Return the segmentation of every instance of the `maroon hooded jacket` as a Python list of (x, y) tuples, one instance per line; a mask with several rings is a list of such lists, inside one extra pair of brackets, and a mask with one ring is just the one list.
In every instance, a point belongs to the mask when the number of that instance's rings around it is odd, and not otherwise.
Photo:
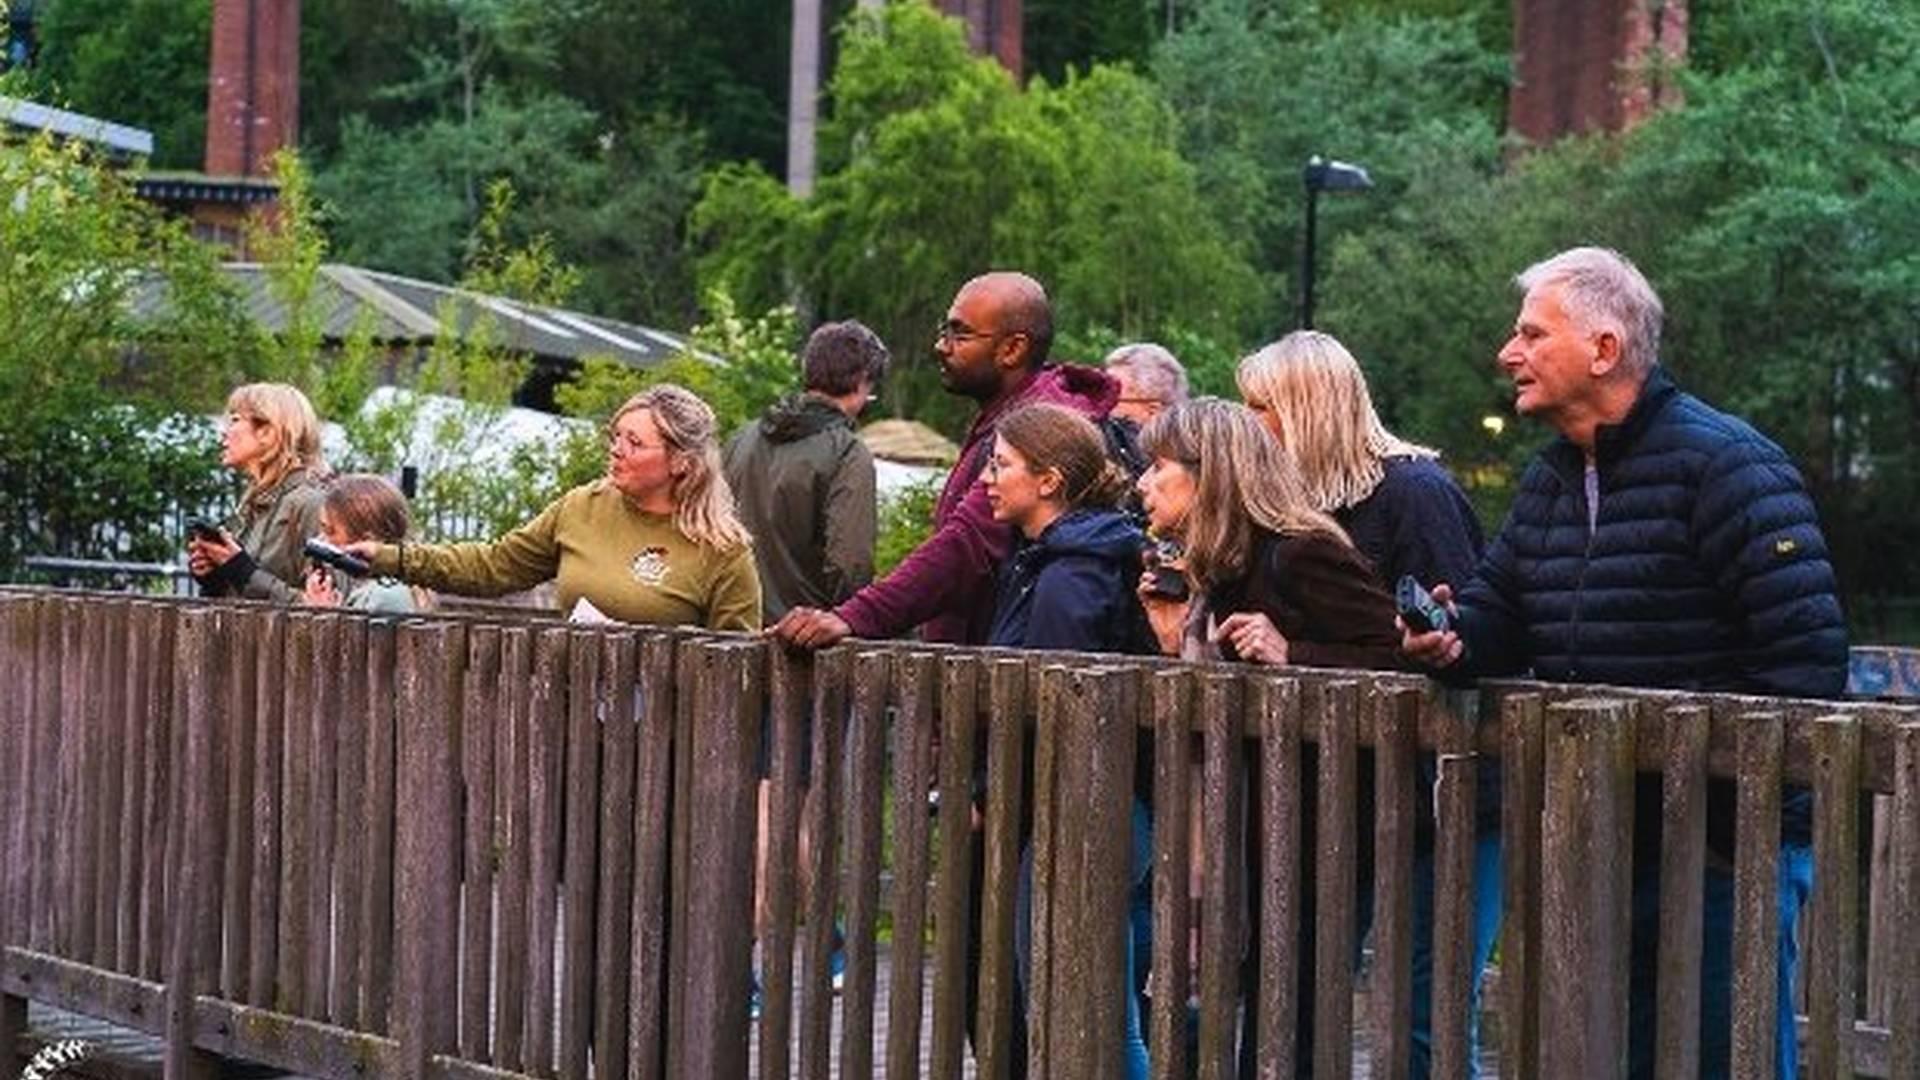
[(993, 520), (984, 487), (977, 482), (991, 450), (997, 420), (1014, 409), (1028, 404), (1051, 403), (1074, 409), (1094, 419), (1106, 416), (1119, 398), (1119, 384), (1099, 368), (1072, 364), (1044, 366), (1018, 389), (986, 403), (971, 424), (958, 459), (935, 506), (932, 534), (885, 578), (859, 590), (835, 610), (857, 637), (891, 638), (921, 625), (925, 641), (976, 644), (986, 642), (995, 603), (995, 572), (1011, 548), (1011, 528)]

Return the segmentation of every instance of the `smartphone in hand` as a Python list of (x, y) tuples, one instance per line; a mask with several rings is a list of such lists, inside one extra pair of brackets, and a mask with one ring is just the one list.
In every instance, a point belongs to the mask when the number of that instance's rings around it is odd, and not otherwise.
[(1182, 557), (1184, 553), (1178, 542), (1170, 540), (1158, 540), (1148, 545), (1143, 555), (1143, 561), (1150, 576), (1150, 583), (1147, 590), (1148, 594), (1176, 602), (1184, 602), (1190, 598), (1190, 585), (1184, 573), (1170, 564)]
[(1423, 633), (1449, 630), (1451, 622), (1448, 613), (1412, 575), (1405, 575), (1399, 580), (1396, 590), (1396, 604), (1398, 613), (1408, 629), (1416, 633)]

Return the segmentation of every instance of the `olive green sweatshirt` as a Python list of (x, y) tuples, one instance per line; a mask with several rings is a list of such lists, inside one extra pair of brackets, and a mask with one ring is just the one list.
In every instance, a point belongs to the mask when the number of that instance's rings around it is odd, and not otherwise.
[(448, 593), (496, 597), (555, 580), (560, 610), (569, 612), (582, 597), (611, 619), (638, 624), (699, 626), (714, 630), (755, 631), (761, 626), (761, 593), (750, 546), (724, 550), (691, 541), (674, 526), (670, 516), (639, 511), (604, 478), (566, 492), (531, 521), (490, 543), (382, 545), (373, 559), (373, 571)]

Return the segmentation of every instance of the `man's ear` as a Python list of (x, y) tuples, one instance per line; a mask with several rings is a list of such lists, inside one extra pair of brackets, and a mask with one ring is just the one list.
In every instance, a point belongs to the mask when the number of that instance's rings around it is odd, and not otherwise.
[(1017, 331), (1007, 334), (1002, 338), (996, 360), (1000, 367), (1011, 369), (1018, 369), (1028, 366), (1028, 359), (1032, 346), (1030, 337), (1024, 332)]
[(1595, 377), (1604, 377), (1611, 373), (1622, 363), (1623, 351), (1619, 335), (1611, 330), (1600, 330), (1593, 335), (1594, 354), (1590, 361), (1590, 374)]

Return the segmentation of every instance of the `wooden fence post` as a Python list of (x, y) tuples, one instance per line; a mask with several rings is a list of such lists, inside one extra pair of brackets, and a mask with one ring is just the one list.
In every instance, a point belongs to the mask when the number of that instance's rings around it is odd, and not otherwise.
[(936, 660), (931, 654), (917, 653), (895, 657), (895, 717), (892, 729), (892, 868), (895, 886), (891, 906), (894, 932), (888, 1005), (889, 1030), (885, 1054), (886, 1075), (892, 1079), (919, 1075), (927, 912), (927, 882), (932, 873), (926, 794), (932, 781), (932, 751), (935, 720)]
[(1021, 850), (1022, 789), (1025, 785), (1025, 739), (1029, 721), (1027, 666), (1022, 660), (1000, 657), (989, 663), (989, 715), (982, 907), (976, 1055), (980, 1077), (997, 1080), (1013, 1075), (1012, 1050), (1016, 974), (1008, 961), (1014, 957), (1017, 885)]
[(1472, 1074), (1474, 915), (1477, 829), (1477, 772), (1480, 767), (1475, 745), (1479, 714), (1479, 695), (1471, 691), (1448, 691), (1442, 694), (1437, 715), (1433, 924), (1431, 944), (1430, 1009), (1433, 1075), (1445, 1077)]
[(1634, 762), (1630, 705), (1615, 701), (1583, 699), (1547, 707), (1542, 855), (1542, 1036), (1540, 1076), (1597, 1078), (1624, 1076), (1627, 1057), (1628, 962)]
[[(931, 1056), (927, 1075), (940, 1080), (957, 1080), (962, 1074), (968, 1023), (966, 986), (969, 978), (980, 974), (967, 971), (969, 951), (969, 910), (976, 887), (973, 877), (976, 844), (986, 841), (972, 828), (978, 686), (982, 670), (974, 657), (947, 657), (940, 667), (941, 750), (936, 765), (941, 794), (939, 864), (933, 907), (935, 935), (935, 972)], [(984, 964), (987, 953), (975, 951)]]
[(792, 1018), (796, 991), (793, 966), (798, 883), (798, 850), (804, 779), (801, 775), (803, 737), (810, 706), (810, 658), (790, 649), (771, 649), (766, 657), (770, 666), (768, 715), (771, 744), (762, 754), (769, 761), (767, 830), (762, 885), (766, 916), (761, 938), (763, 1011), (759, 1021), (761, 1080), (787, 1080), (791, 1072)]
[(1808, 1004), (1810, 1013), (1809, 1064), (1811, 1076), (1845, 1076), (1852, 1072), (1856, 1005), (1854, 955), (1857, 925), (1857, 850), (1859, 811), (1860, 728), (1857, 718), (1830, 715), (1813, 721), (1815, 798), (1813, 829), (1815, 877), (1806, 947)]
[(1122, 1037), (1124, 1032), (1126, 981), (1127, 894), (1131, 854), (1132, 773), (1136, 734), (1134, 721), (1138, 676), (1133, 669), (1095, 667), (1069, 669), (1055, 704), (1054, 720), (1062, 729), (1057, 797), (1072, 797), (1073, 805), (1056, 814), (1052, 838), (1036, 836), (1036, 842), (1054, 844), (1052, 880), (1036, 879), (1035, 888), (1050, 890), (1051, 979), (1048, 1052), (1040, 1074), (1056, 1080), (1090, 1080), (1123, 1074)]
[(409, 624), (399, 630), (396, 720), (399, 748), (397, 773), (396, 840), (397, 863), (393, 1034), (398, 1042), (397, 1069), (403, 1080), (424, 1080), (434, 1057), (455, 1047), (459, 885), (457, 716), (459, 708), (458, 671), (465, 654), (464, 633), (459, 625)]
[(1663, 801), (1658, 978), (1657, 1074), (1665, 1080), (1690, 1080), (1697, 1075), (1699, 1054), (1700, 980), (1703, 940), (1702, 915), (1706, 845), (1707, 766), (1710, 731), (1710, 712), (1702, 706), (1675, 706), (1665, 711), (1662, 769)]
[(748, 998), (754, 921), (753, 882), (757, 756), (760, 734), (763, 661), (760, 645), (708, 642), (696, 647), (707, 656), (696, 691), (696, 713), (690, 730), (692, 772), (683, 781), (691, 787), (686, 921), (673, 930), (686, 944), (681, 1040), (680, 1067), (685, 1076), (740, 1077), (747, 1071)]
[(1761, 1078), (1776, 1075), (1779, 844), (1785, 726), (1780, 714), (1764, 713), (1738, 716), (1738, 785), (1736, 819), (1731, 1057), (1734, 1076)]
[(854, 684), (846, 748), (848, 781), (844, 794), (846, 866), (847, 973), (842, 998), (841, 1057), (842, 1076), (865, 1078), (873, 1076), (875, 1008), (877, 978), (876, 931), (881, 860), (884, 772), (887, 714), (894, 669), (892, 653), (874, 648), (857, 653), (853, 664)]
[[(1258, 935), (1259, 974), (1252, 1030), (1257, 1041), (1255, 1075), (1263, 1080), (1284, 1080), (1295, 1075), (1302, 965), (1308, 960), (1299, 955), (1306, 883), (1301, 880), (1304, 783), (1302, 741), (1303, 710), (1301, 684), (1291, 678), (1263, 677), (1249, 680), (1249, 718), (1258, 722), (1259, 771), (1258, 826), (1260, 924), (1248, 929)], [(1187, 1007), (1184, 993), (1170, 1002), (1178, 1012), (1171, 1039), (1184, 1050)], [(1183, 854), (1174, 888), (1185, 893), (1188, 868)], [(1182, 931), (1170, 943), (1184, 960), (1188, 938)], [(1184, 826), (1171, 838), (1177, 842), (1187, 838)]]
[(1515, 694), (1500, 702), (1502, 741), (1503, 934), (1501, 948), (1501, 1061), (1517, 1075), (1539, 1075), (1542, 928), (1540, 922), (1541, 828), (1544, 769), (1544, 702), (1539, 694)]
[[(1895, 733), (1895, 776), (1890, 825), (1892, 858), (1887, 862), (1893, 876), (1888, 895), (1894, 925), (1910, 929), (1920, 925), (1920, 721), (1910, 721), (1900, 726)], [(1886, 1020), (1891, 1033), (1890, 1076), (1907, 1078), (1920, 1076), (1920, 948), (1892, 949), (1888, 972), (1889, 998)]]
[(1221, 1080), (1234, 1074), (1236, 1021), (1240, 992), (1240, 960), (1245, 929), (1244, 816), (1245, 797), (1243, 683), (1238, 675), (1211, 672), (1201, 678), (1200, 707), (1204, 732), (1201, 782), (1203, 893), (1201, 900), (1200, 968), (1197, 981), (1201, 1012), (1197, 1068), (1200, 1080)]
[[(1193, 675), (1190, 671), (1161, 669), (1152, 675), (1150, 707), (1154, 718), (1154, 776), (1155, 844), (1152, 984), (1154, 989), (1149, 1036), (1154, 1050), (1150, 1059), (1155, 1080), (1184, 1080), (1188, 1073), (1187, 1032), (1190, 977), (1189, 946), (1192, 917), (1190, 898), (1190, 823)], [(1291, 722), (1297, 737), (1299, 696), (1295, 687)]]
[(831, 1062), (830, 1045), (833, 999), (830, 966), (841, 887), (840, 865), (841, 794), (845, 772), (845, 735), (848, 722), (852, 657), (850, 650), (839, 648), (816, 654), (812, 660), (812, 775), (810, 796), (803, 804), (804, 827), (812, 840), (807, 855), (811, 891), (806, 901), (808, 931), (803, 945), (801, 1010), (798, 1072), (809, 1080), (825, 1080)]
[(174, 917), (168, 929), (167, 1004), (164, 1074), (167, 1080), (195, 1080), (219, 1075), (218, 1058), (194, 1047), (194, 1012), (197, 995), (216, 986), (219, 976), (221, 923), (218, 886), (222, 855), (221, 835), (225, 769), (219, 753), (227, 703), (223, 682), (227, 670), (217, 631), (219, 612), (204, 607), (181, 614), (174, 665), (185, 683), (180, 705), (185, 729), (185, 755), (176, 782), (185, 788), (174, 843), (168, 845), (176, 891), (172, 904)]
[[(27, 944), (30, 841), (29, 810), (33, 780), (31, 751), (34, 711), (37, 698), (33, 688), (38, 672), (34, 659), (34, 620), (38, 605), (30, 596), (0, 595), (0, 669), (11, 673), (3, 677), (11, 680), (0, 703), (0, 973), (6, 968), (6, 947)], [(0, 989), (0, 1075), (18, 1075), (27, 1063), (18, 1050), (27, 1025), (28, 1000)]]
[(1314, 974), (1313, 1072), (1320, 1076), (1347, 1077), (1352, 1072), (1352, 951), (1357, 929), (1357, 826), (1355, 806), (1358, 800), (1358, 683), (1343, 680), (1319, 685), (1319, 707), (1314, 725), (1318, 735), (1315, 851), (1309, 853), (1315, 877)]
[(1417, 740), (1421, 693), (1409, 688), (1377, 686), (1369, 696), (1374, 716), (1376, 792), (1375, 801), (1376, 832), (1374, 879), (1373, 969), (1370, 978), (1373, 1037), (1373, 1074), (1385, 1080), (1403, 1080), (1409, 1073), (1411, 1038), (1412, 869), (1417, 815), (1424, 811), (1419, 798)]

